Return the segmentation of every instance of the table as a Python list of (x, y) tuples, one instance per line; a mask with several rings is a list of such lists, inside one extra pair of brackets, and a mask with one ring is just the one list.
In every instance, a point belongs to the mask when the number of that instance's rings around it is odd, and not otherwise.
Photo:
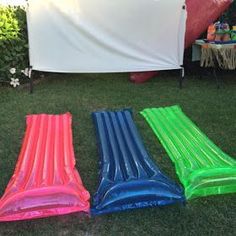
[(219, 87), (219, 82), (218, 77), (216, 72), (218, 69), (231, 70), (235, 70), (236, 68), (236, 43), (219, 44), (213, 43), (207, 43), (203, 40), (196, 40), (192, 47), (192, 61), (200, 61), (200, 65), (201, 67), (210, 68), (208, 67), (213, 68), (213, 73), (217, 83), (217, 87)]

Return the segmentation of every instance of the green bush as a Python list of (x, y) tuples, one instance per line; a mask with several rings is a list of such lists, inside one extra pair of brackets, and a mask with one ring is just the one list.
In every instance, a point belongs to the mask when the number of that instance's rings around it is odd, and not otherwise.
[(234, 0), (232, 4), (231, 5), (231, 6), (225, 13), (222, 18), (224, 19), (221, 19), (229, 23), (231, 26), (236, 25), (236, 1)]
[[(11, 78), (15, 78), (21, 79), (25, 78), (24, 74), (21, 71), (25, 69), (29, 65), (28, 56), (28, 38), (27, 34), (26, 13), (24, 7), (19, 7), (1, 6), (0, 4), (0, 81), (10, 82)], [(16, 73), (10, 73), (11, 68), (16, 68)]]

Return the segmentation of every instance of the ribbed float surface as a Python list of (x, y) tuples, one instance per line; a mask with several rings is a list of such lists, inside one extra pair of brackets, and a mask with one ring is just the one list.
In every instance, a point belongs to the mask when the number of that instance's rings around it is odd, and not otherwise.
[(100, 151), (100, 183), (97, 191), (94, 197), (92, 212), (94, 214), (101, 214), (135, 208), (141, 208), (151, 206), (161, 206), (184, 201), (182, 189), (164, 175), (160, 171), (150, 158), (142, 142), (141, 138), (133, 121), (130, 110), (121, 110), (123, 111), (112, 112), (106, 111), (96, 112), (92, 114), (97, 133), (97, 137)]
[(90, 195), (83, 186), (79, 174), (75, 168), (75, 160), (72, 139), (72, 132), (71, 127), (72, 119), (70, 113), (60, 115), (48, 115), (44, 114), (27, 116), (27, 126), (25, 135), (21, 150), (14, 173), (0, 202), (0, 221), (8, 221), (29, 219), (45, 217), (70, 213), (80, 211), (88, 212), (90, 207), (89, 202)]
[(182, 111), (180, 107), (176, 106), (161, 108), (146, 109), (141, 113), (146, 119), (158, 138), (166, 150), (172, 161), (175, 163), (176, 171), (181, 181), (185, 188), (185, 194), (187, 199), (203, 196), (236, 192), (236, 161), (221, 150), (201, 132), (198, 128)]

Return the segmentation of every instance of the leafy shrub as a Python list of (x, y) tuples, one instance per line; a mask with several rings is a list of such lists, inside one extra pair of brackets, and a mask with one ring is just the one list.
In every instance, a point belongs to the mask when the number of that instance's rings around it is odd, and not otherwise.
[(226, 12), (227, 20), (230, 24), (231, 25), (236, 25), (236, 1), (234, 0), (234, 1), (228, 11)]
[[(28, 38), (27, 34), (26, 13), (24, 7), (0, 6), (0, 81), (10, 82), (11, 78), (16, 79), (16, 78), (23, 79), (25, 76), (21, 71), (25, 69), (29, 65), (28, 58)], [(10, 68), (14, 68), (17, 70), (11, 70), (12, 73), (10, 73)]]

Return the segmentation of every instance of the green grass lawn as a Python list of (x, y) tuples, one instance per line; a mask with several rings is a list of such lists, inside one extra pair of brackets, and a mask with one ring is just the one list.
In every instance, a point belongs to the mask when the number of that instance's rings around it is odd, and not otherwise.
[[(210, 77), (199, 80), (191, 75), (184, 84), (184, 89), (180, 90), (178, 86), (178, 78), (173, 74), (168, 76), (164, 75), (154, 79), (147, 83), (139, 85), (132, 84), (127, 81), (128, 74), (84, 74), (82, 75), (51, 75), (36, 85), (34, 92), (31, 96), (26, 88), (13, 89), (4, 87), (0, 88), (0, 194), (2, 194), (13, 172), (17, 159), (25, 129), (25, 115), (33, 113), (63, 113), (69, 111), (73, 116), (73, 127), (74, 145), (77, 162), (77, 166), (86, 187), (92, 196), (96, 189), (98, 178), (98, 155), (94, 130), (90, 114), (94, 111), (104, 109), (116, 109), (132, 107), (134, 112), (134, 119), (137, 124), (147, 148), (154, 160), (165, 173), (178, 182), (174, 167), (166, 153), (143, 118), (138, 114), (143, 108), (176, 105), (180, 105), (185, 113), (199, 126), (201, 130), (221, 148), (232, 157), (236, 157), (236, 76), (232, 74), (223, 77), (224, 83), (221, 89), (217, 90), (215, 83)], [(184, 207), (176, 205), (163, 208), (157, 208), (136, 210), (90, 218), (76, 214), (29, 221), (10, 223), (0, 223), (0, 235), (117, 235), (235, 235), (236, 229), (236, 194), (215, 196), (192, 200)]]

